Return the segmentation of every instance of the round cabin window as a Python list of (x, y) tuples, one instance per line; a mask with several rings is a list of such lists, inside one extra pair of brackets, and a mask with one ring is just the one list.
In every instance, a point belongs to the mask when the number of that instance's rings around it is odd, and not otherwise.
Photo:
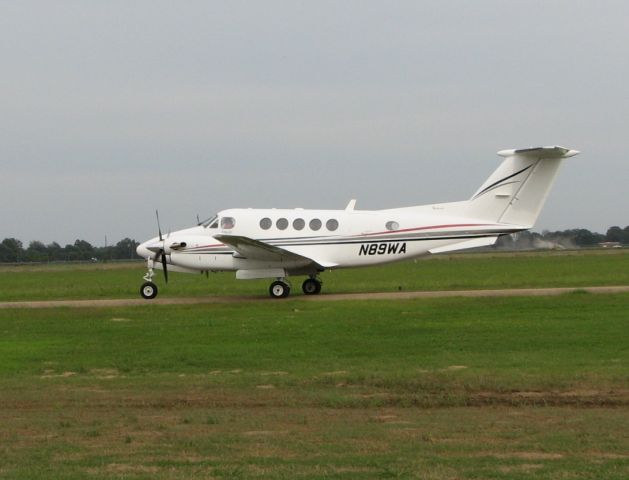
[(317, 219), (312, 219), (309, 223), (310, 229), (314, 231), (318, 231), (321, 228), (322, 224), (321, 220)]
[(288, 226), (288, 220), (285, 218), (281, 218), (277, 220), (276, 225), (279, 230), (285, 230)]
[(301, 230), (305, 227), (305, 223), (304, 219), (300, 218), (298, 218), (293, 221), (293, 228), (296, 230)]
[(259, 224), (260, 226), (263, 230), (267, 230), (271, 228), (272, 224), (272, 220), (270, 218), (266, 217), (262, 219), (261, 219)]
[(334, 231), (338, 229), (339, 224), (337, 220), (335, 219), (329, 219), (326, 223), (326, 228), (330, 231)]

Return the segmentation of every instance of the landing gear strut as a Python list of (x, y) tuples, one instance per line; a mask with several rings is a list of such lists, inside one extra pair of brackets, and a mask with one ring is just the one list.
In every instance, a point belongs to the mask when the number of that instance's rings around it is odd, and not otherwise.
[(321, 293), (322, 283), (320, 280), (315, 277), (310, 277), (303, 282), (302, 287), (304, 294), (309, 295), (315, 295)]
[(152, 282), (152, 280), (154, 273), (152, 261), (149, 260), (148, 265), (148, 270), (143, 278), (145, 281), (140, 288), (140, 295), (145, 299), (152, 299), (156, 297), (158, 293), (158, 289), (156, 284)]
[(286, 298), (290, 293), (290, 285), (283, 280), (279, 279), (271, 284), (269, 290), (270, 296), (273, 298)]

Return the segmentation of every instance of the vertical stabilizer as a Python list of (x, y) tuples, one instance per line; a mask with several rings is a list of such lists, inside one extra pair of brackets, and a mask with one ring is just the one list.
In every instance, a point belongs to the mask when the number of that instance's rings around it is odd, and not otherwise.
[(506, 159), (483, 184), (467, 203), (466, 214), (493, 222), (513, 224), (532, 227), (537, 219), (552, 186), (560, 165), (563, 159), (576, 155), (578, 151), (556, 146), (513, 150), (504, 150), (497, 153)]

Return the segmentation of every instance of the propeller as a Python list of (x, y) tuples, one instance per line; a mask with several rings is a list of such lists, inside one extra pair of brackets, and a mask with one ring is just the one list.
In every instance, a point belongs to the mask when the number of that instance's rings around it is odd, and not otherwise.
[(159, 239), (161, 241), (163, 241), (163, 239), (160, 225), (159, 216), (158, 210), (156, 208), (156, 216), (158, 229)]
[(162, 247), (156, 251), (153, 261), (157, 261), (161, 256), (161, 261), (164, 275), (165, 283), (168, 283), (168, 276), (167, 261), (165, 256), (164, 245), (164, 240), (162, 235), (160, 223), (158, 210), (156, 208), (156, 216), (158, 229), (159, 239), (162, 243)]

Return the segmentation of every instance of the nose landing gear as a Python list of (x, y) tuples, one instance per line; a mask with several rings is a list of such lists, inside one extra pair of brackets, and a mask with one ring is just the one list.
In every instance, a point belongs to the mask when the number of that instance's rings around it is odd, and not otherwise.
[(154, 275), (154, 271), (151, 263), (149, 263), (147, 272), (143, 278), (145, 281), (140, 288), (140, 295), (145, 299), (152, 299), (156, 297), (158, 293), (158, 289), (156, 284), (151, 281)]
[(152, 283), (154, 282), (146, 281), (148, 282), (143, 283), (140, 288), (140, 293), (143, 298), (149, 300), (147, 299), (152, 299), (156, 297), (158, 293), (158, 289), (156, 284)]

